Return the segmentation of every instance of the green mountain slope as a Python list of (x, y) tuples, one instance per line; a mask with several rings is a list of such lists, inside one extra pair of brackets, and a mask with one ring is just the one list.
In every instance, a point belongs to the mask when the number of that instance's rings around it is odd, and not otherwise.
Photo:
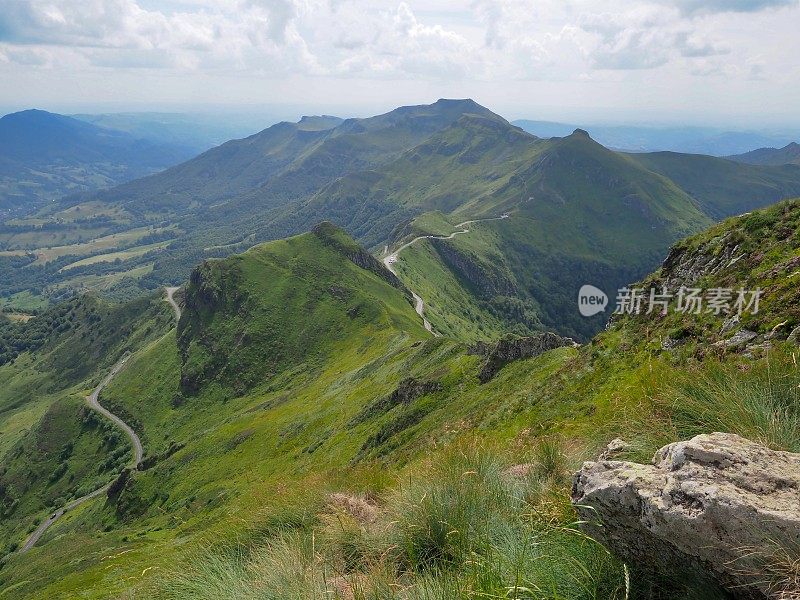
[[(800, 200), (725, 222), (676, 246), (662, 269), (642, 284), (764, 288), (762, 310), (724, 328), (726, 314), (645, 314), (615, 318), (610, 328), (581, 348), (565, 347), (504, 365), (494, 377), (481, 385), (482, 350), (424, 332), (403, 288), (341, 231), (327, 224), (308, 234), (259, 246), (244, 254), (198, 266), (186, 288), (185, 311), (177, 332), (142, 340), (133, 358), (104, 394), (102, 401), (134, 422), (150, 459), (108, 499), (99, 499), (60, 520), (29, 554), (5, 556), (0, 577), (8, 598), (111, 597), (127, 595), (162, 598), (344, 597), (343, 585), (385, 590), (388, 598), (440, 600), (502, 594), (524, 587), (526, 598), (624, 598), (627, 578), (637, 598), (690, 598), (688, 575), (652, 581), (630, 564), (628, 570), (571, 527), (575, 517), (569, 506), (569, 472), (619, 435), (632, 444), (624, 456), (646, 460), (664, 443), (710, 429), (733, 431), (782, 449), (800, 451), (796, 426), (799, 410), (792, 332), (798, 324), (796, 289), (786, 277), (795, 271), (800, 250)], [(720, 345), (744, 328), (755, 335), (744, 345)], [(13, 531), (22, 532), (31, 521), (11, 517)], [(22, 355), (10, 365), (24, 374), (30, 372)], [(694, 592), (722, 598), (706, 586)], [(739, 261), (725, 260), (735, 247)]]
[[(492, 116), (491, 112), (469, 100), (441, 100), (431, 105), (405, 107), (368, 119), (305, 118), (296, 124), (281, 123), (249, 138), (231, 141), (188, 162), (161, 173), (102, 193), (70, 199), (41, 214), (0, 226), (0, 267), (5, 285), (0, 293), (10, 296), (22, 289), (36, 288), (50, 298), (71, 290), (131, 288), (153, 289), (165, 282), (183, 280), (194, 265), (206, 258), (244, 250), (255, 242), (301, 233), (326, 217), (314, 220), (308, 227), (287, 229), (276, 235), (264, 235), (264, 223), (274, 221), (273, 213), (281, 215), (325, 185), (348, 172), (377, 166), (393, 159), (468, 112)], [(121, 258), (119, 263), (97, 262), (66, 272), (60, 270), (80, 256), (110, 255), (114, 248), (87, 247), (86, 242), (144, 229), (166, 232), (158, 241), (171, 241), (153, 252), (142, 245), (139, 254)], [(53, 246), (65, 247), (62, 255), (46, 267), (26, 261), (25, 252), (41, 253)]]
[(765, 166), (745, 165), (719, 158), (664, 152), (648, 154), (631, 154), (631, 158), (647, 168), (668, 177), (695, 199), (704, 212), (716, 220), (766, 206), (782, 198), (794, 197), (800, 194), (797, 178), (800, 173), (800, 166), (791, 165), (777, 166)]
[[(447, 240), (427, 240), (429, 261), (415, 266), (417, 249), (406, 251), (401, 258), (402, 271), (427, 293), (433, 295), (430, 317), (448, 332), (457, 333), (448, 323), (448, 311), (461, 303), (439, 297), (447, 285), (451, 295), (473, 298), (470, 303), (483, 308), (472, 312), (472, 323), (502, 319), (506, 330), (521, 326), (521, 331), (549, 327), (567, 335), (586, 338), (602, 327), (602, 318), (584, 319), (574, 310), (578, 289), (587, 282), (611, 290), (645, 274), (660, 261), (672, 241), (701, 229), (711, 222), (691, 197), (667, 179), (643, 168), (626, 156), (609, 151), (579, 131), (565, 138), (543, 142), (511, 127), (492, 126), (492, 134), (517, 141), (501, 145), (490, 138), (489, 147), (508, 149), (513, 161), (501, 155), (476, 167), (490, 170), (461, 183), (483, 191), (472, 196), (458, 193), (458, 183), (441, 186), (455, 198), (462, 198), (448, 217), (453, 224), (468, 216), (510, 214), (511, 218), (475, 225), (472, 232)], [(438, 155), (425, 157), (414, 180), (418, 185), (412, 192), (400, 184), (401, 202), (422, 204), (422, 209), (446, 209), (432, 184), (430, 196), (425, 194), (425, 181), (436, 182), (438, 172), (463, 173), (454, 163), (475, 157), (474, 148), (487, 138), (480, 124), (461, 146), (438, 143), (449, 131), (433, 138), (426, 146), (442, 149)], [(384, 179), (376, 184), (377, 193), (393, 193)], [(364, 197), (364, 192), (356, 192), (350, 200)], [(423, 273), (430, 273), (435, 279), (426, 282)], [(450, 313), (463, 320), (463, 310)]]
[[(238, 207), (240, 203), (262, 202), (260, 208), (302, 197), (349, 171), (380, 164), (400, 152), (415, 145), (437, 130), (448, 125), (467, 110), (488, 111), (470, 101), (452, 101), (442, 100), (430, 106), (403, 107), (382, 115), (365, 119), (349, 119), (342, 122), (323, 118), (305, 118), (297, 123), (282, 122), (243, 140), (233, 140), (210, 150), (192, 160), (152, 177), (138, 181), (97, 196), (102, 201), (123, 204), (128, 211), (143, 217), (150, 211), (171, 212), (196, 212), (198, 202), (206, 208), (240, 196), (236, 203), (221, 210), (230, 219), (245, 209)], [(214, 213), (203, 212), (202, 218), (213, 221)], [(257, 199), (247, 200), (251, 194)]]
[(59, 305), (25, 323), (7, 324), (0, 327), (0, 347), (5, 348), (0, 364), (0, 380), (4, 381), (0, 395), (0, 512), (3, 516), (0, 537), (7, 545), (16, 544), (45, 510), (59, 508), (69, 500), (80, 496), (108, 482), (128, 460), (130, 450), (122, 433), (87, 409), (83, 398), (100, 378), (101, 374), (125, 354), (161, 337), (168, 328), (169, 310), (160, 299), (145, 298), (123, 305), (110, 305), (90, 296), (84, 296)]
[(305, 369), (308, 373), (328, 361), (342, 343), (357, 338), (378, 340), (385, 331), (399, 330), (420, 335), (418, 319), (410, 305), (410, 298), (400, 282), (376, 260), (358, 246), (342, 231), (324, 222), (308, 234), (255, 247), (243, 254), (221, 261), (209, 261), (194, 271), (187, 289), (187, 306), (178, 331), (178, 342), (182, 357), (181, 386), (185, 393), (196, 393), (208, 383), (226, 383), (241, 392), (279, 375), (288, 369)]

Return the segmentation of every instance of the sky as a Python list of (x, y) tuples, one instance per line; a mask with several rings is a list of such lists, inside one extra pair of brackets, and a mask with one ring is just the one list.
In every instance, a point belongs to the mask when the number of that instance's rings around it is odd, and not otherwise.
[(62, 112), (161, 111), (270, 111), (289, 114), (324, 113), (355, 117), (381, 112), (400, 105), (428, 103), (442, 97), (471, 98), (508, 118), (650, 124), (673, 123), (720, 125), (735, 127), (800, 125), (800, 0), (405, 0), (0, 0), (0, 108), (15, 109), (34, 107)]

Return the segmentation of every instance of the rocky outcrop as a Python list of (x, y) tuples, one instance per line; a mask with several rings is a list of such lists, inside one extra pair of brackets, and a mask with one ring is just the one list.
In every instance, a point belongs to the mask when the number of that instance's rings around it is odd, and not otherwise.
[(758, 333), (742, 328), (729, 338), (715, 343), (714, 346), (723, 349), (735, 349), (747, 347), (748, 344), (758, 337)]
[(397, 388), (389, 395), (375, 400), (367, 405), (348, 423), (352, 426), (357, 425), (377, 416), (382, 415), (397, 406), (410, 404), (415, 400), (424, 396), (441, 391), (442, 387), (441, 382), (434, 380), (419, 380), (415, 378), (406, 378), (399, 383)]
[(160, 454), (156, 454), (145, 457), (137, 466), (137, 471), (145, 471), (151, 469), (157, 464), (169, 458), (177, 452), (184, 448), (185, 444), (172, 441), (166, 450)]
[(721, 238), (715, 238), (697, 248), (691, 248), (683, 243), (679, 243), (672, 247), (661, 268), (663, 283), (668, 289), (676, 289), (682, 286), (692, 286), (702, 277), (715, 274), (726, 268), (735, 265), (744, 255), (733, 234), (728, 234)]
[(553, 349), (566, 346), (573, 346), (577, 344), (570, 338), (562, 337), (550, 332), (524, 337), (506, 337), (493, 344), (479, 343), (469, 349), (470, 353), (485, 356), (486, 359), (482, 366), (478, 376), (481, 383), (485, 383), (492, 379), (504, 366), (511, 362), (534, 357)]
[(651, 465), (614, 461), (586, 462), (574, 478), (572, 499), (588, 533), (629, 564), (664, 574), (704, 574), (738, 599), (799, 598), (789, 569), (780, 567), (781, 557), (796, 555), (800, 546), (800, 454), (772, 451), (761, 445), (732, 434), (715, 433), (672, 444), (658, 450)]
[(107, 497), (110, 499), (115, 500), (126, 486), (131, 478), (131, 469), (126, 466), (120, 473), (116, 479), (109, 485), (107, 492)]
[(248, 300), (242, 285), (243, 276), (237, 264), (232, 261), (206, 260), (193, 270), (184, 294), (184, 310), (177, 328), (177, 344), (181, 358), (181, 368), (180, 389), (183, 394), (191, 396), (199, 392), (204, 383), (214, 378), (226, 365), (228, 348), (209, 334), (209, 325), (214, 315), (223, 312), (234, 314), (243, 310)]

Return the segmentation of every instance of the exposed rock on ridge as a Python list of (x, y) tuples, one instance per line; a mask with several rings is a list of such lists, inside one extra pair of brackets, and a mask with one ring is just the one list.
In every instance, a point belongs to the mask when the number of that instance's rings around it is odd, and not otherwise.
[(470, 348), (470, 353), (480, 355), (486, 358), (478, 377), (482, 384), (492, 379), (504, 366), (513, 361), (532, 358), (552, 349), (567, 346), (575, 346), (576, 344), (572, 339), (559, 336), (551, 332), (546, 332), (537, 335), (524, 337), (505, 337), (494, 344), (478, 343)]
[(797, 598), (800, 591), (776, 565), (775, 556), (796, 553), (800, 550), (800, 454), (772, 451), (756, 443), (731, 434), (714, 433), (667, 445), (657, 452), (651, 465), (614, 461), (586, 462), (574, 478), (572, 500), (589, 533), (625, 561), (663, 574), (692, 573), (707, 575), (738, 599)]

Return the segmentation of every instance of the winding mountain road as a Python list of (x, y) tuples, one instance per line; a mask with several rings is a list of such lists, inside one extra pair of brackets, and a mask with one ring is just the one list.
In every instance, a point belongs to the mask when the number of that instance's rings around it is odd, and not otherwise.
[(128, 355), (118, 362), (109, 373), (87, 398), (89, 406), (110, 420), (127, 434), (131, 442), (134, 452), (133, 459), (130, 464), (131, 468), (135, 468), (141, 463), (143, 456), (143, 447), (140, 439), (133, 429), (120, 418), (102, 406), (99, 402), (99, 395), (103, 388), (108, 385), (115, 376), (124, 366), (130, 356)]
[[(124, 431), (129, 438), (133, 449), (133, 457), (129, 466), (134, 469), (141, 463), (143, 456), (143, 446), (140, 439), (133, 429), (119, 417), (102, 406), (99, 402), (99, 396), (102, 391), (122, 369), (131, 356), (127, 354), (117, 363), (86, 399), (89, 406), (111, 421), (118, 427)], [(110, 486), (110, 483), (86, 495), (72, 501), (59, 509), (42, 522), (26, 541), (19, 553), (25, 553), (35, 545), (49, 527), (65, 513), (106, 492)], [(180, 319), (181, 310), (174, 298), (174, 293), (180, 288), (174, 287), (166, 288), (167, 295), (166, 300), (173, 307), (176, 317), (176, 321)]]
[(176, 323), (180, 320), (181, 316), (181, 310), (174, 298), (174, 295), (180, 287), (166, 287), (166, 293), (167, 295), (165, 300), (173, 307), (176, 317)]
[[(394, 266), (397, 261), (400, 252), (421, 240), (430, 239), (448, 240), (453, 238), (457, 235), (465, 234), (470, 232), (469, 226), (476, 223), (506, 219), (509, 218), (509, 214), (504, 214), (499, 217), (495, 217), (482, 219), (476, 219), (463, 222), (455, 226), (456, 231), (448, 235), (444, 236), (426, 235), (417, 237), (402, 245), (383, 259), (384, 266), (392, 273), (396, 276), (398, 276)], [(423, 299), (415, 292), (409, 288), (415, 303), (415, 310), (422, 319), (425, 329), (433, 335), (437, 337), (441, 335), (433, 329), (431, 324), (425, 316), (424, 311), (425, 304)]]

